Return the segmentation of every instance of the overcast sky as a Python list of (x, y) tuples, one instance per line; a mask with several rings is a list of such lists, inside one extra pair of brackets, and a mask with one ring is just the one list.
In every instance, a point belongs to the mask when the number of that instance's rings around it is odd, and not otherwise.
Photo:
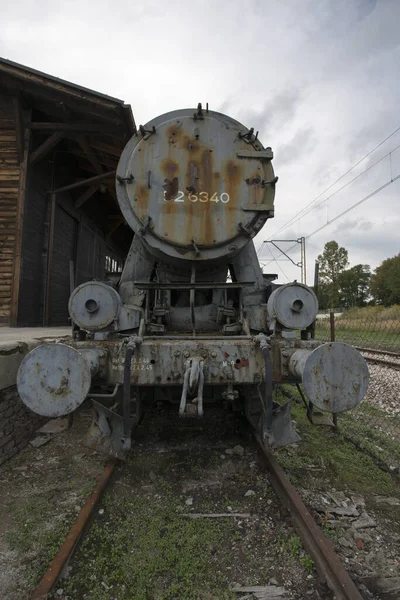
[[(276, 191), (275, 218), (270, 220), (256, 239), (256, 248), (264, 239), (290, 239), (308, 235), (400, 173), (400, 148), (330, 199), (325, 200), (346, 183), (400, 144), (400, 131), (391, 138), (317, 201), (318, 207), (300, 220), (281, 230), (286, 223), (367, 153), (400, 126), (400, 0), (193, 0), (97, 1), (71, 0), (63, 4), (45, 0), (16, 0), (3, 4), (0, 28), (0, 56), (124, 100), (131, 105), (138, 125), (166, 111), (208, 103), (211, 109), (224, 112), (259, 131), (260, 140), (275, 151), (274, 169), (279, 178)], [(375, 268), (383, 259), (399, 253), (400, 212), (399, 207), (400, 179), (307, 240), (308, 283), (312, 283), (315, 258), (328, 240), (335, 240), (348, 249), (351, 265), (363, 263)], [(278, 272), (282, 283), (300, 277), (299, 270), (287, 262), (267, 264), (264, 272)], [(267, 263), (272, 258), (265, 244), (259, 256)], [(299, 260), (299, 255), (292, 251), (293, 260)]]

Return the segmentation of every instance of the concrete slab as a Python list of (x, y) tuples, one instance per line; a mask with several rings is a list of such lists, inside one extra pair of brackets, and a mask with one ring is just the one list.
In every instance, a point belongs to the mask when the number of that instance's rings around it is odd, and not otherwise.
[(16, 377), (19, 366), (26, 354), (36, 346), (46, 340), (52, 341), (66, 339), (71, 336), (71, 327), (37, 328), (13, 328), (5, 327), (0, 329), (0, 390), (10, 387), (16, 383)]
[(20, 328), (0, 327), (0, 344), (3, 342), (12, 342), (49, 339), (54, 338), (66, 337), (71, 335), (71, 327), (34, 327)]

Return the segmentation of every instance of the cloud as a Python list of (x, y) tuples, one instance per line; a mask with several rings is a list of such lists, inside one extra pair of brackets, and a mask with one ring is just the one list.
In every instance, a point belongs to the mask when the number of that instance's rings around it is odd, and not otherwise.
[[(394, 183), (331, 225), (327, 222), (400, 172), (400, 150), (338, 193), (337, 189), (400, 143), (400, 131), (324, 195), (324, 190), (376, 145), (399, 126), (400, 84), (398, 69), (400, 62), (400, 3), (396, 0), (338, 0), (334, 2), (302, 0), (300, 10), (294, 9), (294, 1), (250, 0), (245, 5), (239, 0), (170, 0), (167, 5), (159, 0), (120, 0), (116, 3), (72, 0), (62, 4), (48, 1), (19, 0), (4, 5), (0, 27), (0, 54), (7, 58), (124, 100), (131, 104), (138, 124), (168, 111), (209, 102), (210, 109), (224, 112), (259, 131), (260, 140), (275, 151), (274, 166), (279, 179), (276, 190), (275, 217), (257, 237), (256, 246), (277, 232), (280, 238), (295, 238), (325, 227), (306, 242), (309, 271), (327, 240), (335, 239), (348, 248), (351, 264), (368, 260), (373, 266), (398, 252), (398, 200), (400, 182)], [(310, 213), (287, 224), (303, 207), (322, 194), (315, 204), (331, 196)], [(281, 263), (289, 277), (298, 277), (297, 269), (290, 263)]]

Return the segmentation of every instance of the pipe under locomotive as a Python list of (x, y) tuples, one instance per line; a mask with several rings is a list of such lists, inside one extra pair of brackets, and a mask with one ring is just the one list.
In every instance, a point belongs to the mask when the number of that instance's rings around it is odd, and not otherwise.
[(90, 281), (75, 288), (68, 302), (75, 338), (67, 344), (46, 344), (36, 347), (22, 361), (17, 378), (18, 392), (27, 406), (43, 416), (54, 417), (73, 413), (89, 396), (96, 412), (86, 443), (122, 458), (131, 445), (131, 432), (140, 419), (145, 407), (158, 399), (177, 403), (180, 416), (202, 417), (208, 401), (225, 401), (235, 410), (242, 410), (255, 428), (259, 430), (267, 446), (272, 448), (296, 442), (299, 438), (290, 421), (291, 400), (281, 406), (273, 401), (273, 386), (300, 381), (310, 405), (335, 414), (350, 409), (360, 403), (367, 389), (368, 371), (364, 358), (352, 347), (341, 343), (322, 344), (307, 337), (318, 310), (317, 298), (309, 287), (295, 282), (279, 287), (261, 271), (252, 239), (274, 214), (275, 178), (270, 147), (264, 147), (253, 132), (226, 115), (202, 109), (200, 104), (196, 110), (185, 109), (163, 114), (139, 129), (127, 144), (119, 161), (116, 178), (117, 197), (122, 213), (135, 235), (118, 283)]

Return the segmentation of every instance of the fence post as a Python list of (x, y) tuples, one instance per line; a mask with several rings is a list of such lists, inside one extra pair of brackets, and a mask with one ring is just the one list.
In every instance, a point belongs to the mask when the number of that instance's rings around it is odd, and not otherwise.
[(333, 309), (331, 309), (330, 314), (330, 332), (331, 342), (334, 342), (335, 340), (335, 318)]
[[(314, 278), (314, 292), (318, 299), (318, 294), (319, 274), (319, 263), (316, 259), (315, 263)], [(310, 329), (310, 337), (311, 339), (315, 339), (316, 318), (313, 323), (311, 325), (309, 329)]]

